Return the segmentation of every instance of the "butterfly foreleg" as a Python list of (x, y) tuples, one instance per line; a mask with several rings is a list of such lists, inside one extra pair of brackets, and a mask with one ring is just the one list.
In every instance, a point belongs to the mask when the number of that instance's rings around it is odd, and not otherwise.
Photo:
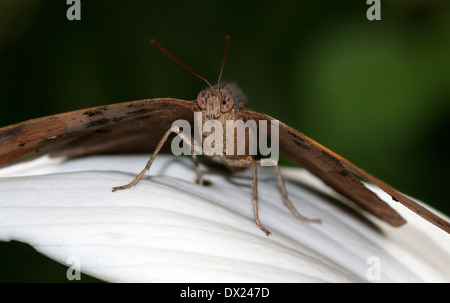
[(184, 135), (181, 131), (179, 127), (175, 126), (173, 126), (168, 130), (166, 132), (159, 142), (150, 158), (145, 167), (133, 181), (128, 184), (121, 186), (113, 187), (112, 191), (114, 192), (118, 190), (121, 190), (126, 189), (132, 187), (137, 184), (142, 177), (148, 172), (154, 160), (164, 144), (167, 140), (171, 133), (173, 132), (178, 134), (185, 140)]

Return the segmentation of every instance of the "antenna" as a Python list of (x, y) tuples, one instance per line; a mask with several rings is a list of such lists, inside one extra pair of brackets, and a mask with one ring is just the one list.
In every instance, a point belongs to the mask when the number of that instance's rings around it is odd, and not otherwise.
[(225, 62), (226, 60), (229, 47), (230, 43), (230, 37), (231, 36), (227, 35), (225, 37), (225, 43), (224, 54), (220, 70), (220, 73), (218, 79), (218, 89), (220, 93), (220, 82), (222, 75), (224, 67)]
[[(209, 81), (208, 81), (202, 76), (183, 63), (178, 60), (174, 57), (160, 45), (153, 39), (151, 39), (150, 42), (151, 43), (157, 47), (158, 49), (159, 50), (172, 60), (186, 69), (195, 75), (203, 80), (208, 84), (212, 91), (216, 96), (220, 96), (219, 95), (218, 93), (210, 83)], [(222, 67), (223, 69), (223, 64), (225, 63), (222, 63)], [(222, 72), (221, 70), (221, 72), (220, 75)]]

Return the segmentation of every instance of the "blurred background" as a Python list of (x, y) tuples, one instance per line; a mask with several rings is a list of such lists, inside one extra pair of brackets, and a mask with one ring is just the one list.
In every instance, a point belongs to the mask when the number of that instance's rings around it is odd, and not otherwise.
[[(27, 1), (1, 0), (0, 5), (0, 127), (32, 118), (78, 109), (127, 101), (159, 97), (170, 97), (192, 100), (205, 85), (202, 81), (168, 59), (148, 42), (153, 37), (176, 57), (212, 82), (216, 81), (221, 63), (225, 34), (231, 35), (231, 44), (223, 78), (237, 83), (246, 93), (252, 109), (268, 114), (288, 124), (403, 192), (425, 202), (446, 214), (450, 214), (447, 192), (450, 185), (449, 155), (450, 97), (450, 2), (438, 0), (381, 1), (381, 21), (368, 21), (366, 14), (370, 6), (364, 1), (247, 1), (81, 1), (81, 21), (69, 21), (65, 15), (70, 6), (64, 1), (31, 0)], [(58, 275), (45, 278), (40, 270), (20, 271), (16, 264), (4, 260), (6, 256), (14, 256), (22, 264), (31, 257), (17, 258), (22, 253), (7, 251), (22, 244), (0, 243), (0, 280), (13, 281), (65, 281), (65, 269)], [(27, 269), (36, 265), (31, 260)], [(43, 270), (52, 272), (46, 264)], [(291, 165), (284, 158), (282, 164)]]

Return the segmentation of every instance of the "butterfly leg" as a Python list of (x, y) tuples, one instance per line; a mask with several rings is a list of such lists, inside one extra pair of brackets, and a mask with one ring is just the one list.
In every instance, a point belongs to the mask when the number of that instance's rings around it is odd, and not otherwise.
[(162, 147), (167, 140), (170, 134), (173, 132), (179, 133), (181, 129), (172, 127), (166, 132), (158, 144), (148, 162), (145, 167), (140, 173), (133, 181), (126, 185), (121, 186), (113, 187), (112, 191), (115, 192), (115, 191), (120, 190), (126, 189), (132, 187), (137, 184), (142, 177), (148, 172), (154, 160)]
[(197, 176), (196, 183), (200, 184), (201, 185), (208, 184), (212, 184), (212, 182), (203, 179), (203, 174), (200, 168), (197, 156), (195, 152), (196, 151), (200, 151), (201, 154), (201, 149), (196, 144), (194, 139), (193, 138), (189, 139), (184, 133), (179, 133), (179, 135), (185, 143), (189, 145), (191, 149), (191, 156), (195, 165), (196, 173), (197, 171)]
[(280, 169), (277, 163), (275, 166), (281, 188), (283, 199), (285, 203), (289, 208), (294, 215), (299, 219), (306, 222), (310, 222), (321, 223), (321, 219), (311, 219), (303, 216), (297, 211), (292, 203), (289, 199), (287, 193), (284, 180), (282, 177)]
[(195, 143), (193, 139), (190, 144), (191, 148), (191, 155), (194, 163), (198, 178), (196, 179), (196, 183), (203, 185), (204, 183), (203, 174), (200, 168), (199, 163), (197, 157), (195, 153)]
[(173, 132), (178, 134), (185, 142), (191, 146), (191, 154), (193, 159), (196, 166), (196, 170), (199, 178), (198, 179), (200, 184), (203, 184), (203, 176), (199, 166), (197, 158), (194, 152), (194, 150), (201, 153), (201, 149), (192, 141), (184, 134), (178, 126), (172, 126), (164, 135), (158, 144), (153, 153), (151, 157), (145, 167), (140, 173), (133, 181), (126, 185), (115, 187), (111, 190), (114, 192), (120, 190), (126, 189), (132, 187), (137, 184), (142, 177), (148, 172), (154, 160), (171, 133)]
[(251, 167), (252, 169), (253, 195), (254, 217), (255, 222), (260, 229), (268, 236), (272, 233), (262, 225), (259, 218), (258, 203), (257, 177), (257, 165), (260, 164), (260, 161), (256, 161), (251, 155), (242, 159), (232, 159), (225, 157), (213, 157), (215, 161), (221, 163), (230, 167)]
[(267, 237), (268, 236), (272, 233), (267, 229), (260, 223), (258, 211), (258, 202), (257, 181), (257, 162), (251, 156), (251, 162), (253, 181), (253, 194), (254, 214), (254, 218), (257, 225), (262, 231), (266, 233)]

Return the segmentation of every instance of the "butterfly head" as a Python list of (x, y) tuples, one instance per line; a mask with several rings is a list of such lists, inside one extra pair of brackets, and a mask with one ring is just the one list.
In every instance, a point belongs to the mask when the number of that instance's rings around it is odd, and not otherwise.
[(218, 119), (222, 115), (229, 112), (233, 109), (234, 101), (233, 95), (228, 91), (226, 89), (220, 88), (220, 90), (217, 85), (215, 87), (206, 89), (200, 92), (197, 97), (197, 104), (201, 110), (205, 112), (208, 119)]

